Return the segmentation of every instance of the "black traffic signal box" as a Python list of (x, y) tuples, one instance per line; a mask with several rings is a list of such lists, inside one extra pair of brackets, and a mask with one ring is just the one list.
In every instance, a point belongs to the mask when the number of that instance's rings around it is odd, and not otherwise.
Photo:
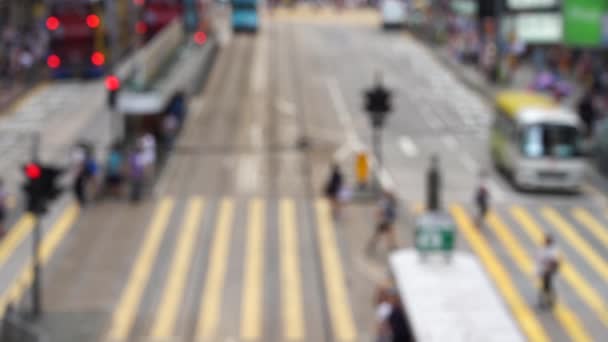
[(36, 163), (30, 163), (23, 167), (26, 178), (26, 182), (23, 186), (23, 190), (25, 195), (26, 205), (26, 210), (36, 214), (44, 214), (47, 210), (48, 203), (57, 198), (62, 191), (61, 187), (58, 187), (57, 180), (63, 171), (60, 168), (48, 166), (43, 166)]
[(371, 113), (375, 112), (379, 112), (383, 113), (390, 112), (392, 108), (391, 103), (391, 93), (387, 90), (380, 86), (378, 86), (366, 92), (366, 105), (365, 109)]

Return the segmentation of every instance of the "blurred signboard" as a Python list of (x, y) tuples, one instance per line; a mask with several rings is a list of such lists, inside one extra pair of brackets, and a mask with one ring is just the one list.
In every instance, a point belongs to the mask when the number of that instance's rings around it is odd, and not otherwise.
[(608, 1), (604, 0), (563, 0), (564, 34), (564, 43), (570, 45), (586, 47), (597, 47), (603, 45), (607, 40), (607, 31), (605, 16), (608, 9)]
[(510, 10), (528, 10), (533, 9), (554, 8), (559, 4), (558, 0), (507, 0), (507, 8)]
[(514, 31), (517, 37), (526, 43), (537, 44), (561, 43), (563, 36), (563, 24), (562, 15), (557, 12), (546, 12), (544, 13), (523, 13), (516, 15), (512, 19), (512, 23)]

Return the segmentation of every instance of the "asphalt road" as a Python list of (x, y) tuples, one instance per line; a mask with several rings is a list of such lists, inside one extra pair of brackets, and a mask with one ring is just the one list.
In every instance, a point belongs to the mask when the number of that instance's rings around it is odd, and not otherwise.
[[(332, 160), (338, 160), (352, 181), (353, 156), (359, 146), (369, 146), (370, 132), (362, 107), (362, 91), (372, 83), (374, 71), (382, 70), (386, 85), (394, 91), (395, 109), (384, 132), (384, 181), (397, 192), (404, 206), (400, 235), (406, 245), (412, 232), (406, 222), (424, 200), (424, 174), (431, 154), (439, 155), (445, 180), (444, 205), (452, 213), (460, 229), (460, 247), (476, 252), (509, 311), (529, 341), (600, 341), (607, 334), (608, 262), (608, 218), (603, 201), (596, 194), (584, 193), (577, 196), (518, 194), (498, 175), (492, 175), (490, 188), (494, 208), (483, 230), (472, 229), (470, 202), (479, 169), (487, 169), (487, 131), (492, 108), (449, 73), (422, 44), (403, 32), (384, 33), (368, 19), (338, 20), (329, 15), (312, 21), (307, 14), (296, 20), (278, 15), (266, 23), (259, 35), (236, 35), (222, 48), (203, 93), (192, 99), (187, 125), (149, 199), (139, 206), (107, 202), (83, 211), (46, 270), (45, 290), (47, 313), (42, 325), (56, 341), (291, 341), (369, 341), (372, 315), (370, 302), (373, 285), (361, 270), (361, 242), (352, 243), (353, 236), (366, 236), (368, 226), (374, 222), (368, 209), (354, 210), (350, 207), (341, 221), (332, 222), (320, 192)], [(559, 305), (551, 312), (540, 312), (535, 306), (534, 257), (544, 231), (555, 234), (565, 261), (558, 278)], [(303, 139), (309, 148), (298, 148)]]

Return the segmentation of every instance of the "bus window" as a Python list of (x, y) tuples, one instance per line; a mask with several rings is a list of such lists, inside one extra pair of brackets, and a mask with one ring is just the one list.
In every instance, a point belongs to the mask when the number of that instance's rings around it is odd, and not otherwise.
[(563, 125), (552, 125), (544, 124), (542, 125), (533, 125), (525, 127), (521, 133), (521, 141), (522, 153), (524, 157), (533, 158), (546, 157), (569, 158), (581, 156), (580, 133), (576, 127)]

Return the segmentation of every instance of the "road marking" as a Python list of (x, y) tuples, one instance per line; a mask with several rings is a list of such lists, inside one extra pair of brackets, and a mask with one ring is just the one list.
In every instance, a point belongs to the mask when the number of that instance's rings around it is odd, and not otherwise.
[[(59, 218), (48, 231), (44, 237), (40, 247), (40, 262), (41, 266), (46, 265), (59, 244), (63, 240), (70, 229), (72, 228), (78, 217), (79, 209), (77, 205), (72, 204), (65, 208), (63, 212)], [(15, 304), (22, 298), (23, 294), (30, 286), (33, 280), (32, 267), (32, 259), (25, 263), (14, 280), (7, 289), (0, 297), (0, 318), (3, 317), (7, 304), (11, 303)]]
[(317, 225), (317, 231), (326, 292), (327, 306), (332, 322), (334, 337), (335, 341), (353, 341), (357, 340), (357, 335), (347, 289), (341, 261), (335, 235), (333, 220), (331, 216), (329, 206), (326, 200), (320, 199), (316, 201)]
[(268, 54), (268, 42), (267, 35), (263, 34), (259, 35), (257, 48), (255, 52), (251, 80), (251, 88), (254, 92), (258, 93), (262, 93), (266, 91), (268, 87), (268, 65), (269, 61)]
[(587, 210), (581, 208), (577, 208), (572, 211), (575, 218), (597, 239), (606, 247), (608, 247), (608, 232), (604, 226), (590, 214)]
[(594, 250), (584, 239), (580, 237), (573, 227), (568, 224), (555, 209), (547, 207), (543, 207), (542, 212), (543, 217), (555, 227), (559, 232), (568, 242), (572, 246), (605, 281), (608, 281), (608, 265), (604, 259), (598, 254)]
[(122, 341), (128, 339), (131, 330), (136, 316), (136, 311), (139, 306), (144, 290), (148, 282), (152, 269), (153, 264), (156, 259), (160, 245), (164, 236), (174, 204), (172, 199), (165, 197), (160, 202), (151, 221), (145, 241), (137, 257), (126, 286), (123, 291), (115, 311), (112, 317), (108, 340)]
[(261, 199), (257, 198), (250, 202), (249, 208), (247, 245), (246, 247), (245, 270), (242, 292), (241, 317), (241, 340), (245, 341), (258, 340), (262, 337), (263, 297), (264, 280), (263, 276), (264, 270), (264, 251), (265, 221), (264, 219), (265, 207)]
[(237, 189), (244, 192), (254, 192), (257, 188), (259, 177), (259, 170), (260, 158), (256, 155), (245, 155), (240, 158), (236, 174), (236, 181)]
[(1, 243), (0, 248), (0, 268), (2, 268), (6, 262), (9, 257), (12, 256), (15, 250), (31, 232), (34, 226), (35, 221), (33, 216), (29, 214), (23, 214), (14, 226), (9, 230), (4, 239)]
[(175, 247), (172, 261), (163, 295), (156, 313), (156, 318), (151, 335), (153, 338), (164, 339), (174, 336), (175, 330), (175, 325), (188, 274), (190, 273), (191, 263), (192, 257), (194, 253), (197, 233), (200, 222), (203, 209), (203, 200), (199, 197), (195, 197), (191, 199), (185, 214), (185, 219), (182, 225), (178, 241)]
[(278, 110), (283, 114), (287, 116), (294, 116), (296, 113), (296, 106), (293, 102), (285, 100), (286, 99), (277, 99), (275, 105)]
[(449, 150), (453, 151), (457, 149), (458, 143), (456, 139), (453, 136), (449, 135), (445, 135), (447, 136), (443, 136), (441, 139), (444, 144)]
[[(490, 212), (487, 218), (487, 222), (491, 229), (498, 238), (504, 249), (506, 249), (511, 258), (522, 272), (530, 279), (537, 289), (540, 285), (536, 282), (537, 278), (534, 274), (535, 265), (532, 259), (527, 253), (521, 245), (520, 241), (511, 232), (511, 231), (494, 212)], [(573, 341), (592, 341), (576, 314), (561, 301), (556, 301), (553, 312), (562, 326)]]
[(207, 278), (203, 294), (201, 298), (201, 309), (198, 323), (195, 335), (196, 339), (211, 340), (214, 338), (221, 313), (220, 310), (220, 305), (222, 298), (229, 254), (230, 242), (234, 209), (234, 202), (230, 199), (222, 199), (219, 215), (216, 225), (214, 239), (211, 246), (211, 252), (209, 261)]
[[(604, 325), (608, 326), (608, 307), (603, 298), (575, 268), (565, 255), (561, 254), (560, 258), (561, 262), (560, 273), (568, 283), (575, 291), (585, 304), (595, 312), (598, 318)], [(540, 246), (544, 240), (544, 235), (543, 230), (522, 207), (518, 206), (511, 207), (511, 214), (523, 229), (530, 240), (534, 242), (536, 246)]]
[(450, 210), (465, 238), (473, 250), (478, 256), (496, 285), (513, 314), (518, 321), (523, 331), (530, 341), (541, 342), (549, 341), (547, 334), (530, 307), (524, 300), (517, 290), (504, 266), (500, 262), (490, 247), (489, 243), (479, 232), (464, 209), (460, 206), (452, 206)]
[(326, 77), (326, 84), (328, 88), (331, 100), (341, 125), (344, 129), (347, 139), (347, 143), (359, 146), (363, 146), (362, 140), (361, 140), (356, 131), (353, 119), (349, 112), (342, 93), (339, 87), (337, 79), (330, 77)]
[(295, 206), (293, 200), (282, 198), (280, 204), (280, 224), (279, 229), (281, 264), (281, 295), (283, 330), (283, 338), (288, 341), (301, 340), (305, 339), (302, 297), (301, 278), (301, 270), (300, 266), (297, 229), (295, 218), (296, 214)]
[(417, 147), (410, 137), (406, 136), (401, 136), (399, 139), (399, 145), (401, 150), (407, 157), (411, 158), (415, 157), (418, 153), (418, 151)]
[(472, 173), (475, 173), (479, 171), (479, 167), (477, 163), (469, 154), (465, 153), (463, 153), (460, 158), (463, 164), (468, 171)]

